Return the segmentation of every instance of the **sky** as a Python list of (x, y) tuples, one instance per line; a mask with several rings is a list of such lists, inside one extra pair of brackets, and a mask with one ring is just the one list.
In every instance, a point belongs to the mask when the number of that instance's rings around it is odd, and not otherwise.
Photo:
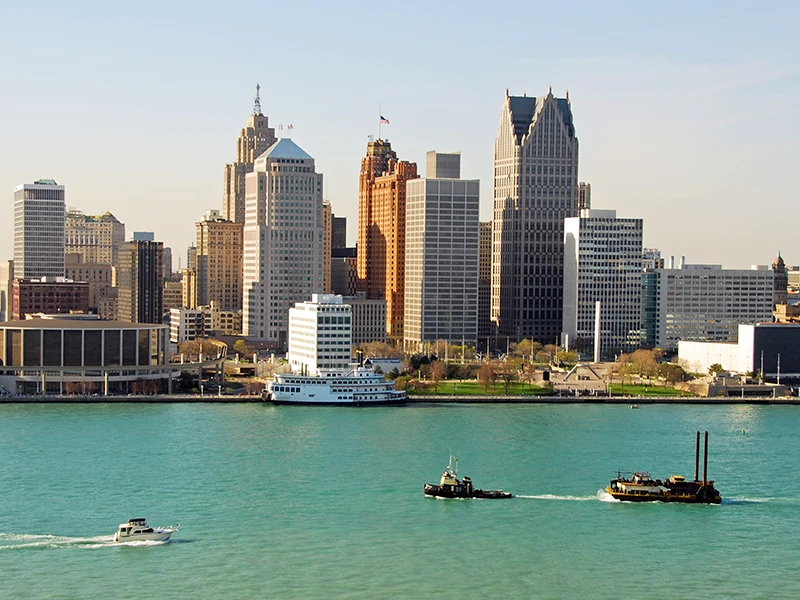
[(256, 82), (261, 84), (261, 105), (272, 126), (293, 124), (292, 139), (314, 157), (335, 215), (348, 217), (348, 245), (356, 242), (358, 175), (368, 136), (377, 134), (379, 110), (391, 121), (381, 131), (401, 159), (417, 162), (423, 175), (426, 151), (462, 152), (462, 178), (481, 179), (481, 219), (491, 219), (493, 151), (504, 95), (569, 94), (580, 148), (579, 180), (591, 183), (593, 208), (616, 209), (619, 217), (644, 219), (644, 246), (659, 248), (664, 256), (685, 256), (688, 263), (712, 263), (735, 269), (771, 263), (779, 250), (788, 265), (800, 264), (792, 207), (797, 197), (800, 84), (800, 45), (794, 27), (800, 17), (800, 2), (635, 2), (401, 2), (160, 2), (31, 2), (0, 6), (0, 141), (0, 259), (13, 258), (13, 187), (49, 177), (66, 186), (67, 206), (95, 215), (110, 210), (132, 231), (151, 231), (173, 251), (173, 268), (186, 265), (185, 250), (195, 239), (195, 224), (208, 209), (222, 209), (224, 163), (235, 161), (237, 138), (251, 111)]

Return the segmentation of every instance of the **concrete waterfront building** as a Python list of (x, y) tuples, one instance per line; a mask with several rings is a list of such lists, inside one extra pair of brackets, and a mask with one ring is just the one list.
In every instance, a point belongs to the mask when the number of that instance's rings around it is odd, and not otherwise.
[(77, 282), (88, 282), (88, 306), (90, 310), (96, 310), (98, 306), (98, 299), (103, 288), (108, 288), (112, 287), (112, 272), (113, 266), (109, 263), (88, 263), (83, 261), (83, 254), (69, 253), (65, 255), (65, 274), (67, 279)]
[(578, 146), (569, 98), (555, 98), (551, 92), (542, 97), (513, 97), (506, 92), (494, 152), (494, 181), (492, 283), (492, 319), (499, 335), (514, 340), (527, 338), (544, 343), (556, 343), (560, 337), (562, 324), (563, 260), (564, 219), (578, 216)]
[(163, 243), (152, 241), (129, 241), (121, 244), (119, 254), (120, 266), (118, 272), (118, 313), (121, 320), (131, 323), (161, 323), (163, 319)]
[(478, 316), (477, 333), (479, 342), (491, 336), (491, 269), (492, 247), (492, 232), (493, 226), (492, 221), (480, 223), (479, 230), (478, 307)]
[(252, 113), (248, 118), (246, 126), (241, 129), (237, 144), (237, 154), (236, 161), (225, 165), (224, 178), (223, 215), (226, 220), (243, 224), (245, 220), (245, 190), (247, 174), (252, 172), (255, 160), (277, 141), (274, 128), (269, 127), (269, 120), (262, 112), (260, 97), (260, 86), (256, 85), (256, 94)]
[(56, 314), (87, 313), (90, 307), (89, 300), (89, 283), (72, 281), (63, 277), (44, 277), (37, 279), (15, 279), (12, 283), (10, 320), (20, 320), (25, 319), (27, 315), (37, 313)]
[(82, 263), (89, 264), (103, 264), (118, 265), (118, 245), (125, 241), (125, 226), (110, 212), (95, 216), (85, 214), (81, 211), (71, 210), (66, 213), (65, 232), (65, 254), (78, 254)]
[(584, 182), (580, 182), (578, 185), (578, 210), (591, 209), (591, 184)]
[(563, 330), (565, 338), (562, 342), (589, 355), (595, 355), (595, 329), (596, 303), (600, 301), (600, 357), (613, 359), (616, 354), (636, 350), (641, 342), (642, 253), (643, 219), (617, 218), (615, 210), (582, 209), (578, 217), (566, 218), (564, 229), (564, 259)]
[(293, 372), (314, 375), (322, 374), (326, 371), (348, 369), (352, 359), (352, 320), (351, 307), (344, 303), (341, 296), (329, 294), (313, 294), (310, 301), (296, 303), (289, 311), (289, 342), (288, 361)]
[(352, 346), (373, 342), (386, 342), (386, 301), (378, 299), (367, 299), (365, 292), (357, 292), (353, 295), (343, 297), (343, 301), (351, 307), (352, 319)]
[(768, 383), (795, 384), (800, 383), (800, 323), (758, 323), (746, 325), (739, 325), (735, 342), (713, 342), (679, 341), (678, 346), (678, 356), (692, 371), (706, 373), (711, 365), (719, 363), (726, 372), (740, 374), (757, 373)]
[(683, 258), (676, 267), (672, 257), (667, 264), (673, 268), (646, 270), (643, 275), (642, 315), (643, 345), (675, 351), (679, 341), (736, 342), (739, 324), (753, 324), (772, 321), (774, 277), (772, 269), (723, 269), (721, 265), (688, 265)]
[(295, 303), (305, 301), (323, 290), (323, 256), (322, 175), (315, 172), (315, 160), (290, 139), (282, 138), (256, 159), (253, 172), (247, 175), (246, 214), (244, 229), (244, 277), (243, 334), (250, 338), (272, 342), (283, 348), (288, 340), (288, 311)]
[(46, 277), (64, 277), (65, 227), (65, 187), (50, 179), (42, 179), (30, 184), (18, 185), (14, 190), (14, 257), (16, 277), (28, 279)]
[(428, 161), (438, 165), (434, 172), (445, 172), (449, 178), (429, 178), (409, 180), (406, 184), (406, 205), (404, 347), (407, 351), (420, 352), (426, 342), (434, 342), (441, 339), (473, 343), (477, 342), (478, 303), (479, 180), (460, 180), (460, 154), (448, 154), (442, 162), (428, 153)]
[(198, 305), (209, 305), (213, 302), (225, 310), (242, 310), (242, 292), (243, 224), (224, 219), (217, 210), (209, 210), (196, 225), (197, 239), (196, 245), (197, 253), (196, 301)]
[(362, 161), (359, 179), (359, 207), (357, 271), (358, 277), (358, 290), (366, 293), (368, 299), (385, 299), (387, 304), (387, 334), (390, 340), (400, 344), (403, 340), (405, 267), (406, 181), (417, 178), (417, 164), (398, 160), (388, 140), (369, 140), (366, 157)]
[(61, 318), (39, 318), (13, 321), (0, 324), (0, 387), (11, 393), (80, 393), (84, 394), (134, 391), (133, 383), (139, 380), (155, 380), (169, 390), (172, 369), (167, 362), (167, 326), (153, 324), (139, 325), (125, 322)]

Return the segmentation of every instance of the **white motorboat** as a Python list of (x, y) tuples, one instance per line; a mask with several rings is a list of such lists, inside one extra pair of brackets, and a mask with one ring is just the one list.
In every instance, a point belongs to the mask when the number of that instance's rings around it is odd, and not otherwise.
[(114, 542), (120, 542), (143, 541), (165, 541), (169, 539), (171, 535), (179, 529), (179, 523), (174, 526), (159, 528), (154, 528), (149, 526), (144, 518), (133, 518), (119, 525), (118, 530), (114, 535)]

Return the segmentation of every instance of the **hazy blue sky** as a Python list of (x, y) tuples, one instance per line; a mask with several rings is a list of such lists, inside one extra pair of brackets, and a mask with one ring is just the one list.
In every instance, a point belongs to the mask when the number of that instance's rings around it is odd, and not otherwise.
[(147, 0), (122, 4), (83, 1), (2, 3), (0, 46), (0, 187), (5, 198), (0, 239), (0, 259), (11, 258), (13, 250), (13, 186), (48, 176), (67, 186), (67, 205), (92, 213), (110, 210), (132, 230), (152, 230), (185, 262), (185, 249), (195, 238), (194, 224), (208, 208), (221, 208), (224, 164), (235, 159), (235, 141), (250, 112), (256, 81), (262, 85), (262, 105), (272, 124), (294, 124), (294, 140), (315, 158), (335, 214), (348, 216), (349, 244), (355, 243), (358, 171), (368, 135), (377, 133), (378, 103), (391, 124), (382, 131), (402, 159), (417, 161), (423, 171), (426, 150), (462, 151), (462, 177), (481, 179), (482, 219), (491, 218), (493, 145), (506, 87), (512, 95), (569, 92), (580, 146), (580, 179), (592, 183), (594, 208), (617, 208), (618, 216), (645, 218), (645, 245), (660, 248), (665, 255), (685, 255), (688, 262), (715, 262), (731, 267), (770, 263), (779, 249), (789, 264), (800, 264), (800, 251), (795, 236), (800, 89), (800, 43), (796, 34), (800, 2), (704, 2), (636, 3), (556, 2), (156, 2)]

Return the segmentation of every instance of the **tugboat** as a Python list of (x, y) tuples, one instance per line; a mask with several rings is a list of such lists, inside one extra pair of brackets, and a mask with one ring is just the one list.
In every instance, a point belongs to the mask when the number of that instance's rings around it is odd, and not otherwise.
[(695, 472), (693, 481), (687, 481), (683, 475), (673, 475), (664, 480), (652, 479), (648, 472), (634, 472), (631, 477), (624, 477), (621, 472), (617, 472), (617, 478), (612, 479), (605, 491), (618, 500), (633, 502), (673, 502), (688, 503), (721, 504), (721, 496), (719, 491), (714, 488), (714, 481), (707, 479), (708, 431), (705, 432), (704, 451), (703, 480), (698, 480), (700, 439), (700, 432), (697, 430), (696, 441)]
[[(448, 465), (442, 473), (439, 485), (425, 483), (424, 488), (424, 493), (426, 496), (446, 498), (469, 498), (492, 499), (511, 498), (513, 494), (500, 490), (488, 490), (474, 489), (471, 478), (465, 476), (459, 480), (457, 467), (458, 459), (451, 455)], [(453, 467), (454, 460), (456, 464), (455, 471)]]

